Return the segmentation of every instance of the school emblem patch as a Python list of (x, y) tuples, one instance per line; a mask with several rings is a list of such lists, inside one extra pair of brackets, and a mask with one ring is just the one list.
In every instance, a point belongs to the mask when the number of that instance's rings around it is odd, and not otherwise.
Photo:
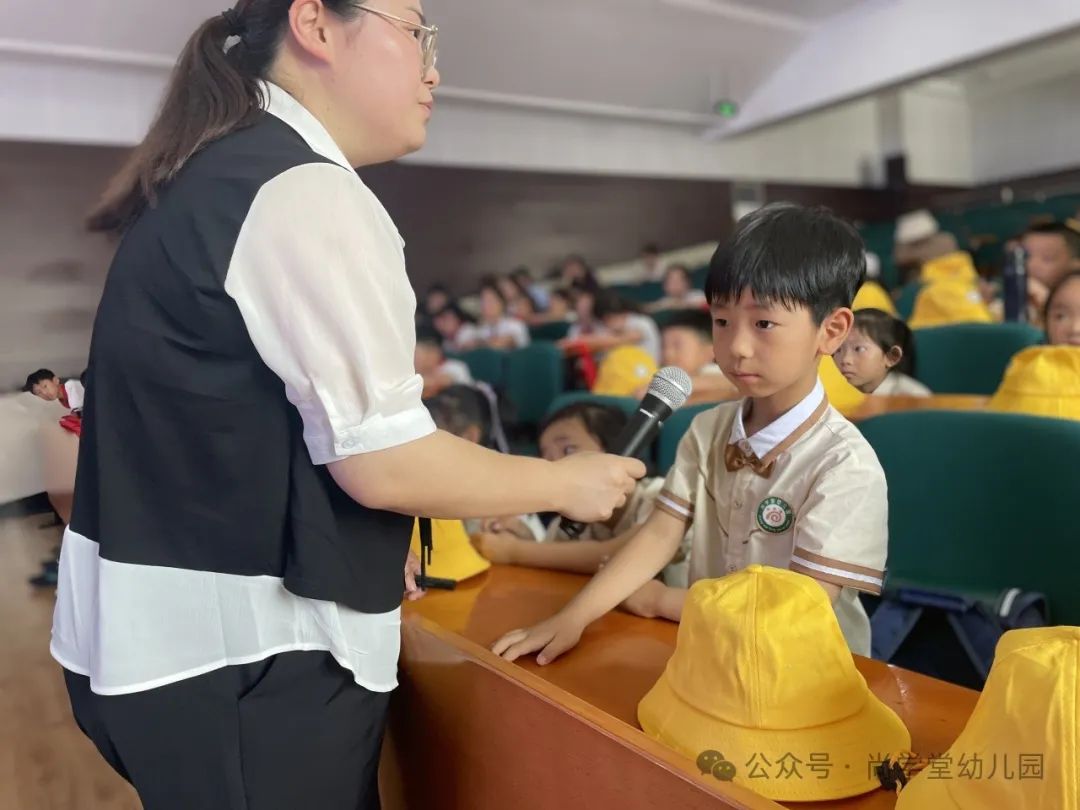
[(784, 532), (791, 527), (793, 520), (793, 512), (789, 504), (781, 498), (769, 497), (762, 501), (757, 510), (757, 521), (760, 528), (767, 532), (776, 534)]

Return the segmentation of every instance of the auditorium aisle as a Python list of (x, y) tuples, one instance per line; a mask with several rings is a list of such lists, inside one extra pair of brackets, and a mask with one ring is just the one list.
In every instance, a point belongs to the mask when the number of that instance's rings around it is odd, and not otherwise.
[(133, 791), (111, 771), (73, 722), (60, 669), (49, 656), (48, 647), (54, 598), (52, 591), (36, 591), (27, 585), (27, 579), (40, 571), (41, 563), (60, 540), (60, 528), (39, 528), (48, 518), (43, 515), (0, 519), (0, 651), (0, 769), (0, 810), (138, 810), (140, 805)]

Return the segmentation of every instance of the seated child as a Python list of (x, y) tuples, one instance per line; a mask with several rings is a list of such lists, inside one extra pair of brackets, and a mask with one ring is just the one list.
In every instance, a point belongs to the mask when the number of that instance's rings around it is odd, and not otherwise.
[(1074, 229), (1069, 223), (1049, 223), (1031, 227), (1022, 238), (1022, 244), (1027, 254), (1028, 292), (1029, 302), (1036, 315), (1041, 317), (1046, 305), (1049, 292), (1067, 273), (1080, 269), (1080, 230)]
[(1061, 345), (1080, 346), (1080, 270), (1071, 272), (1061, 279), (1048, 295), (1045, 310), (1047, 341), (1050, 345)]
[[(505, 531), (487, 531), (475, 537), (474, 541), (480, 553), (492, 562), (592, 574), (628, 539), (630, 532), (648, 517), (663, 483), (661, 478), (646, 478), (641, 480), (625, 506), (615, 512), (609, 521), (588, 526), (575, 543), (561, 531), (561, 520), (556, 518), (547, 529), (542, 544), (521, 539)], [(578, 452), (612, 452), (619, 435), (628, 421), (627, 415), (616, 406), (583, 401), (571, 404), (550, 415), (541, 425), (539, 442), (542, 458), (553, 461)], [(665, 581), (686, 586), (685, 548), (680, 548), (664, 571)]]
[(488, 279), (482, 284), (480, 292), (481, 318), (476, 328), (477, 344), (491, 348), (507, 350), (527, 346), (531, 340), (527, 325), (521, 320), (508, 314), (508, 301), (496, 280)]
[(836, 364), (847, 381), (861, 392), (883, 396), (910, 396), (923, 397), (932, 395), (930, 389), (913, 378), (915, 367), (915, 350), (912, 332), (905, 323), (883, 311), (875, 309), (863, 309), (855, 312), (853, 326), (849, 335), (834, 356)]
[[(651, 317), (640, 313), (614, 290), (602, 289), (595, 293), (590, 303), (590, 294), (585, 291), (579, 292), (579, 320), (571, 330), (568, 340), (575, 340), (584, 344), (587, 350), (595, 354), (601, 354), (619, 346), (638, 346), (658, 362), (660, 357), (660, 340), (659, 329)], [(591, 314), (603, 327), (599, 330), (587, 332), (584, 325), (590, 313), (582, 311), (580, 304), (584, 301), (593, 305)]]
[(648, 309), (652, 312), (675, 309), (707, 309), (707, 303), (704, 294), (701, 290), (694, 288), (691, 274), (685, 265), (673, 264), (667, 268), (664, 274), (663, 281), (664, 298), (650, 305)]
[(857, 592), (880, 593), (887, 555), (887, 503), (885, 475), (870, 445), (856, 428), (828, 404), (818, 377), (819, 361), (839, 349), (854, 322), (851, 304), (866, 275), (862, 241), (853, 227), (823, 209), (772, 203), (741, 219), (730, 242), (720, 247), (712, 259), (706, 290), (715, 324), (714, 354), (724, 373), (746, 398), (698, 414), (678, 447), (677, 457), (649, 518), (568, 606), (532, 628), (509, 632), (493, 646), (495, 652), (510, 660), (535, 652), (543, 665), (577, 644), (586, 626), (619, 604), (637, 614), (679, 620), (687, 592), (652, 580), (679, 549), (688, 530), (691, 534), (689, 582), (725, 576), (755, 564), (791, 569), (815, 579), (830, 598), (849, 648), (864, 656), (870, 652), (870, 624)]
[(415, 354), (415, 370), (424, 380), (423, 399), (431, 398), (452, 385), (473, 385), (473, 379), (468, 367), (463, 361), (446, 358), (441, 336), (435, 329), (419, 327), (417, 331)]
[(85, 394), (83, 385), (80, 379), (71, 379), (63, 381), (52, 371), (48, 369), (40, 369), (28, 375), (22, 390), (28, 392), (45, 401), (58, 401), (66, 408), (73, 411), (80, 411), (83, 405)]
[[(725, 378), (719, 366), (715, 361), (713, 351), (712, 318), (707, 311), (688, 310), (673, 317), (662, 328), (662, 353), (661, 366), (676, 366), (690, 375), (693, 386), (694, 401), (715, 401), (738, 398), (738, 389)], [(638, 395), (645, 395), (643, 389)]]
[(434, 326), (443, 338), (445, 349), (454, 352), (461, 352), (470, 350), (477, 347), (480, 341), (476, 324), (460, 307), (456, 302), (451, 302), (436, 313), (432, 320)]

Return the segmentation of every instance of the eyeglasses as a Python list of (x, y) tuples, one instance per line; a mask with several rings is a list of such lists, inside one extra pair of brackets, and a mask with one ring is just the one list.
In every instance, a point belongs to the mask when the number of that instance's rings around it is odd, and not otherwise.
[(362, 4), (356, 7), (360, 10), (371, 13), (386, 20), (400, 23), (408, 27), (415, 37), (419, 45), (422, 56), (422, 76), (427, 76), (428, 72), (434, 68), (437, 60), (438, 27), (433, 25), (427, 25), (414, 22)]

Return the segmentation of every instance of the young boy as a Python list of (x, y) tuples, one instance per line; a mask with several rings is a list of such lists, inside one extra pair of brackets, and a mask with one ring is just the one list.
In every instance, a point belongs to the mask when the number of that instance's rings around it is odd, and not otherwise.
[(725, 378), (714, 357), (712, 326), (712, 319), (709, 313), (704, 311), (688, 310), (672, 317), (662, 329), (662, 365), (678, 367), (690, 375), (693, 384), (694, 400), (705, 402), (736, 398), (740, 395), (737, 388)]
[(416, 371), (424, 380), (423, 399), (435, 396), (452, 385), (473, 385), (473, 379), (467, 365), (463, 361), (445, 358), (441, 334), (433, 329), (420, 327), (417, 332), (414, 360)]
[(1069, 272), (1080, 269), (1080, 228), (1075, 229), (1067, 223), (1049, 223), (1030, 228), (1022, 237), (1022, 244), (1027, 254), (1028, 291), (1031, 307), (1041, 317), (1050, 290)]
[(509, 660), (535, 652), (543, 665), (575, 645), (587, 625), (621, 603), (637, 614), (679, 620), (687, 591), (652, 580), (677, 549), (685, 531), (691, 531), (690, 581), (724, 576), (756, 563), (790, 569), (813, 577), (829, 595), (850, 648), (858, 654), (870, 654), (869, 622), (856, 591), (881, 592), (887, 551), (886, 478), (872, 449), (856, 428), (829, 406), (818, 378), (818, 361), (838, 349), (854, 322), (850, 305), (865, 276), (863, 245), (854, 229), (825, 210), (773, 203), (740, 220), (732, 241), (713, 256), (706, 290), (715, 324), (714, 352), (719, 365), (745, 398), (700, 414), (688, 429), (652, 514), (625, 546), (564, 609), (532, 628), (510, 632), (494, 645), (494, 651)]
[(48, 369), (41, 369), (29, 375), (22, 390), (31, 393), (44, 401), (55, 401), (59, 400), (62, 405), (72, 411), (77, 411), (82, 408), (84, 397), (84, 388), (79, 379), (72, 379), (62, 382), (54, 372)]

